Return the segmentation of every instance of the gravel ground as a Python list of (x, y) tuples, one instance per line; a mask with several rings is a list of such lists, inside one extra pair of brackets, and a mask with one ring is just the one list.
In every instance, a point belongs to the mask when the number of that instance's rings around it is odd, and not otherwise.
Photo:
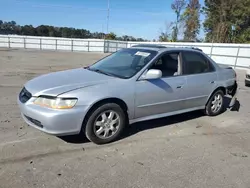
[(99, 146), (89, 142), (85, 138), (80, 136), (56, 137), (48, 135), (26, 125), (21, 118), (16, 102), (18, 93), (26, 81), (36, 76), (49, 72), (79, 67), (90, 64), (106, 55), (95, 53), (80, 53), (64, 52), (0, 49), (0, 184), (0, 188), (55, 187), (61, 188), (68, 187), (112, 187), (116, 188), (139, 187), (147, 188), (174, 187), (186, 187), (195, 188), (218, 187), (222, 188), (237, 187), (249, 187), (250, 183), (249, 177), (250, 173), (250, 88), (244, 87), (244, 71), (237, 71), (240, 86), (238, 107), (232, 111), (228, 110), (222, 114), (213, 118), (204, 116), (199, 111), (176, 116), (138, 123), (130, 126), (126, 130), (122, 138), (118, 141), (107, 145)]

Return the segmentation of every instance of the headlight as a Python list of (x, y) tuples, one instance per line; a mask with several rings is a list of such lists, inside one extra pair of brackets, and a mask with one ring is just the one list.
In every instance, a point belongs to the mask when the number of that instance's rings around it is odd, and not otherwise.
[(43, 97), (40, 97), (36, 98), (33, 102), (34, 104), (47, 107), (55, 109), (69, 109), (74, 107), (77, 101), (77, 99), (75, 98), (55, 98)]

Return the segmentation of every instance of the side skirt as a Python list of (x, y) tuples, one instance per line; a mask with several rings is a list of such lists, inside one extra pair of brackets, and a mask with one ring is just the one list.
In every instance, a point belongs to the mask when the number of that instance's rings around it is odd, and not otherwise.
[(150, 120), (155, 119), (171, 116), (185, 113), (193, 111), (205, 109), (205, 106), (202, 106), (198, 107), (187, 109), (171, 112), (167, 113), (152, 115), (148, 116), (135, 119), (133, 119), (129, 120), (129, 124), (132, 124), (138, 122)]

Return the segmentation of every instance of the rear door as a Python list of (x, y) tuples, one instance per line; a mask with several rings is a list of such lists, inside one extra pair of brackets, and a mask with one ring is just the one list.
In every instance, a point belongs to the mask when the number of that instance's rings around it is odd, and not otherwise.
[(202, 53), (193, 51), (183, 51), (182, 56), (184, 67), (183, 74), (186, 75), (187, 82), (187, 86), (185, 91), (186, 93), (186, 107), (189, 108), (203, 107), (205, 105), (210, 94), (216, 89), (217, 83), (216, 84), (217, 78), (217, 74), (214, 67), (213, 66), (210, 62), (208, 58), (203, 55)]

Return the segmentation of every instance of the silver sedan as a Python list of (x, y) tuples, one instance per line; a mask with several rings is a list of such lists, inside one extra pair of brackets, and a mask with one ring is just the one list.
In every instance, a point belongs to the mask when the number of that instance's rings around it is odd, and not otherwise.
[(37, 77), (29, 81), (25, 84), (18, 97), (18, 102), (23, 119), (31, 126), (49, 134), (61, 136), (84, 133), (89, 140), (97, 144), (103, 144), (111, 142), (117, 139), (128, 124), (198, 110), (203, 110), (207, 115), (212, 116), (220, 114), (223, 109), (224, 95), (229, 94), (233, 96), (235, 102), (237, 86), (235, 72), (232, 68), (220, 66), (200, 50), (188, 48), (167, 48), (162, 46), (144, 45), (139, 45), (133, 47), (121, 50), (110, 55), (87, 67), (51, 73)]

